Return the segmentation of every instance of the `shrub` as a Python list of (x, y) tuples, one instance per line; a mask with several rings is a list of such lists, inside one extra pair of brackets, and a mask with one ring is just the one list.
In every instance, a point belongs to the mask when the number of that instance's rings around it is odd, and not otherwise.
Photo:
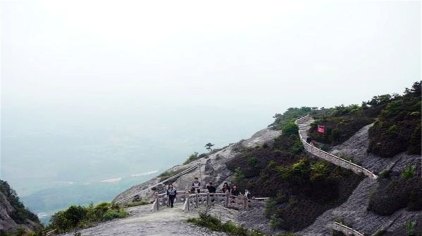
[(422, 181), (420, 181), (418, 177), (413, 177), (408, 179), (400, 178), (391, 180), (385, 179), (381, 179), (379, 185), (378, 189), (371, 195), (368, 207), (368, 210), (372, 211), (380, 215), (390, 215), (400, 209), (405, 208), (409, 210), (422, 210)]
[(121, 209), (115, 210), (117, 209), (109, 209), (103, 214), (102, 219), (104, 221), (108, 221), (117, 218), (123, 218), (127, 216), (128, 214), (127, 212)]
[(406, 89), (404, 95), (398, 95), (384, 102), (386, 105), (382, 108), (382, 112), (378, 115), (378, 120), (373, 127), (370, 128), (369, 133), (369, 143), (368, 152), (373, 153), (382, 157), (391, 157), (397, 154), (405, 151), (409, 154), (421, 155), (421, 113), (420, 113), (422, 105), (421, 98), (421, 81), (413, 83), (412, 89)]
[[(332, 115), (320, 118), (315, 120), (315, 122), (311, 124), (311, 128), (309, 131), (309, 135), (312, 139), (325, 144), (334, 145), (340, 144), (348, 139), (352, 136), (363, 127), (373, 122), (374, 120), (373, 118), (366, 116), (361, 108), (343, 111), (336, 113), (337, 109), (344, 109), (340, 107), (336, 107), (334, 110)], [(316, 130), (318, 125), (325, 125), (325, 133), (320, 133)]]
[(97, 222), (106, 221), (116, 218), (122, 218), (127, 216), (127, 212), (122, 209), (109, 203), (101, 203), (95, 206), (92, 204), (86, 207), (82, 206), (70, 206), (68, 209), (55, 213), (50, 220), (50, 224), (48, 226), (49, 229), (57, 229), (60, 233), (69, 231), (75, 228), (83, 228), (88, 227), (92, 225)]
[(409, 179), (415, 176), (416, 170), (416, 165), (409, 165), (411, 166), (407, 166), (403, 171), (402, 170), (401, 177), (405, 179)]
[(294, 120), (289, 120), (291, 121), (287, 122), (281, 126), (282, 131), (284, 135), (288, 136), (295, 135), (298, 133), (298, 127), (294, 122)]

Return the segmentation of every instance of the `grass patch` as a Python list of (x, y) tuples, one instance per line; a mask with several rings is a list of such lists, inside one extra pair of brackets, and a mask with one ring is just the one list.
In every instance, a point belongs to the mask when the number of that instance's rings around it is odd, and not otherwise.
[(132, 207), (146, 205), (150, 204), (151, 203), (143, 200), (139, 200), (141, 201), (134, 201), (130, 203), (125, 204), (124, 206), (127, 207)]
[(56, 229), (58, 233), (62, 233), (71, 231), (75, 229), (92, 227), (97, 223), (111, 220), (117, 218), (125, 218), (128, 214), (125, 210), (120, 208), (119, 206), (104, 202), (97, 205), (90, 204), (88, 207), (72, 205), (67, 209), (56, 213), (51, 217), (50, 224), (47, 226), (47, 230), (52, 230)]

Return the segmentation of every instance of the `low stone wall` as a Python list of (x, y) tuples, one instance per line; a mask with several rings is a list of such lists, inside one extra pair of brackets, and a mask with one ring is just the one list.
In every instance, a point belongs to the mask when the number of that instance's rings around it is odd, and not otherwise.
[(339, 157), (332, 154), (324, 151), (306, 142), (306, 141), (303, 137), (307, 136), (306, 134), (307, 130), (303, 127), (302, 123), (309, 122), (312, 118), (308, 115), (295, 120), (297, 125), (298, 125), (299, 129), (298, 133), (301, 141), (306, 151), (318, 157), (336, 165), (353, 171), (358, 174), (363, 174), (367, 176), (372, 179), (377, 179), (377, 175), (376, 175), (369, 170), (350, 161)]

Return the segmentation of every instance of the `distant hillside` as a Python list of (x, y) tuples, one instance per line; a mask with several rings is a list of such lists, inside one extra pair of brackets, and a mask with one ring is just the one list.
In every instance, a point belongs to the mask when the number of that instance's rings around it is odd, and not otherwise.
[(6, 181), (0, 180), (0, 235), (7, 235), (15, 233), (20, 234), (26, 231), (34, 231), (42, 227), (38, 218), (35, 214), (26, 209), (20, 200), (16, 193), (9, 185)]

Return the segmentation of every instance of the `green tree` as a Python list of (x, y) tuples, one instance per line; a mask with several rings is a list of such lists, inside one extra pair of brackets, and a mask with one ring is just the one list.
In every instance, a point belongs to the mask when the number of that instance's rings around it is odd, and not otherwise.
[(211, 143), (207, 143), (205, 146), (208, 151), (212, 151), (212, 147), (215, 145)]

